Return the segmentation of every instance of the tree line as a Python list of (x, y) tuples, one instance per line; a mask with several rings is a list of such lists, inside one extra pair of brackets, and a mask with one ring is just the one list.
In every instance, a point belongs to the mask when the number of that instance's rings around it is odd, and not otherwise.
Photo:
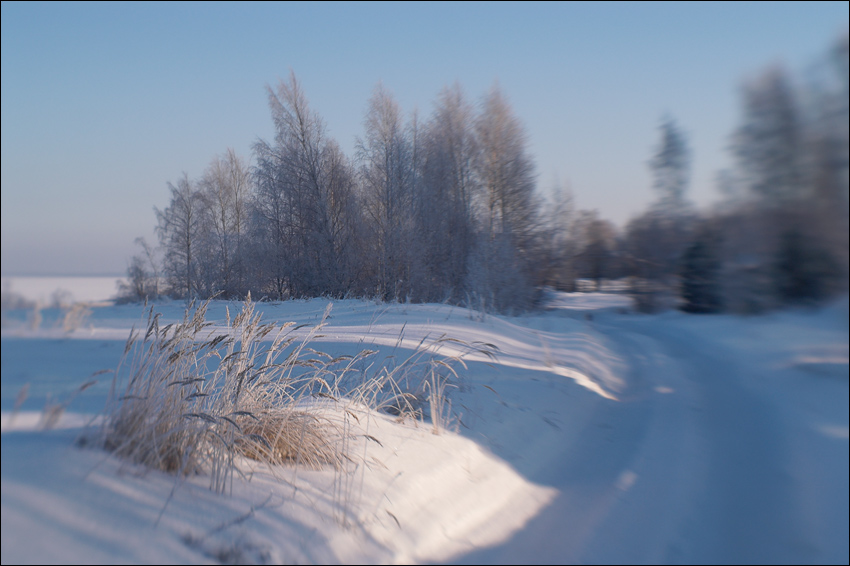
[(661, 120), (657, 147), (649, 162), (657, 200), (621, 230), (594, 211), (576, 211), (569, 186), (555, 186), (549, 198), (541, 197), (526, 132), (497, 84), (475, 104), (467, 99), (459, 83), (441, 90), (429, 117), (405, 116), (392, 94), (379, 83), (369, 101), (354, 156), (346, 156), (308, 100), (294, 73), (267, 92), (275, 136), (254, 143), (251, 162), (230, 150), (214, 158), (198, 180), (184, 175), (169, 185), (170, 204), (156, 213), (159, 247), (137, 240), (143, 250), (131, 259), (122, 294), (131, 301), (157, 296), (242, 298), (247, 295), (270, 299), (353, 296), (416, 302), (451, 302), (499, 312), (517, 312), (533, 307), (546, 286), (573, 292), (579, 279), (626, 281), (638, 307), (646, 312), (673, 305), (694, 312), (752, 312), (796, 302), (816, 302), (847, 291), (848, 247), (847, 36), (842, 37), (799, 87), (782, 67), (771, 67), (746, 82), (741, 91), (741, 123), (730, 138), (735, 167), (717, 176), (725, 200), (711, 211), (697, 211), (687, 198), (691, 157), (687, 136), (671, 116)]
[(730, 137), (729, 150), (734, 160), (733, 167), (718, 174), (718, 186), (725, 198), (712, 210), (698, 212), (683, 198), (690, 154), (684, 136), (670, 120), (661, 124), (661, 140), (651, 162), (659, 197), (651, 208), (627, 224), (622, 239), (634, 284), (633, 292), (639, 307), (650, 311), (670, 304), (671, 289), (681, 309), (692, 312), (760, 312), (793, 304), (815, 304), (848, 292), (848, 39), (846, 33), (803, 73), (796, 77), (780, 65), (771, 65), (744, 81), (740, 89), (740, 122)]
[(142, 252), (131, 259), (124, 295), (136, 299), (153, 296), (241, 298), (248, 294), (280, 301), (285, 298), (364, 296), (389, 300), (473, 302), (488, 309), (503, 311), (529, 308), (542, 281), (537, 273), (542, 245), (542, 209), (525, 131), (497, 84), (476, 105), (468, 101), (458, 83), (441, 91), (430, 117), (405, 116), (391, 93), (381, 83), (375, 88), (364, 118), (364, 136), (356, 140), (356, 156), (346, 157), (319, 114), (312, 109), (295, 73), (266, 92), (276, 133), (273, 140), (258, 140), (253, 147), (252, 164), (231, 150), (214, 158), (199, 180), (184, 175), (170, 187), (170, 203), (164, 210), (156, 209), (158, 251), (141, 239)]

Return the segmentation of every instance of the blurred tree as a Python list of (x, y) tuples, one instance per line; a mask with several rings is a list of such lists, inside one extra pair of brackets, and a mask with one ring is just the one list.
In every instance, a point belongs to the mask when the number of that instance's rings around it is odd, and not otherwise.
[(661, 138), (656, 151), (649, 163), (654, 179), (654, 188), (659, 196), (655, 207), (670, 216), (681, 216), (687, 209), (685, 194), (689, 180), (690, 168), (690, 152), (686, 137), (671, 117), (663, 117), (660, 127)]
[[(742, 91), (743, 119), (734, 135), (732, 147), (738, 163), (737, 175), (750, 198), (749, 205), (739, 201), (737, 208), (755, 222), (757, 229), (727, 248), (732, 254), (726, 259), (730, 264), (749, 265), (746, 270), (726, 271), (744, 276), (748, 284), (730, 282), (726, 287), (751, 296), (763, 293), (762, 274), (771, 277), (775, 304), (821, 300), (838, 291), (843, 281), (845, 288), (848, 268), (847, 133), (847, 109), (846, 66), (841, 63), (842, 44), (840, 40), (828, 58), (837, 65), (820, 64), (810, 69), (808, 80), (795, 90), (784, 68), (773, 66), (745, 83)], [(742, 303), (735, 297), (726, 297), (729, 304)], [(755, 284), (760, 290), (755, 293), (744, 288)]]
[(768, 69), (753, 79), (746, 82), (742, 89), (743, 114), (742, 123), (734, 134), (732, 149), (737, 159), (742, 177), (751, 194), (762, 199), (765, 204), (771, 206), (783, 205), (800, 197), (803, 190), (801, 166), (802, 133), (799, 112), (789, 77), (783, 68), (776, 66)]
[(542, 278), (542, 283), (569, 292), (575, 291), (576, 267), (576, 248), (577, 238), (575, 232), (578, 224), (575, 220), (576, 215), (573, 194), (568, 184), (562, 184), (556, 181), (553, 187), (550, 202), (544, 207), (541, 231), (541, 237), (545, 239), (545, 257), (540, 265), (546, 270)]
[(689, 181), (691, 157), (686, 135), (681, 130), (672, 117), (664, 116), (659, 127), (660, 137), (656, 150), (648, 163), (653, 179), (653, 187), (657, 194), (657, 198), (647, 211), (631, 220), (626, 226), (622, 246), (622, 259), (623, 267), (631, 278), (631, 294), (640, 310), (651, 312), (663, 307), (663, 297), (671, 295), (677, 283), (682, 255), (685, 250), (695, 218), (686, 196)]
[(119, 282), (119, 297), (121, 301), (143, 301), (158, 298), (160, 293), (159, 288), (159, 274), (158, 263), (155, 257), (155, 251), (143, 237), (135, 238), (135, 244), (142, 246), (142, 252), (132, 256), (127, 271), (127, 280)]
[(794, 227), (790, 227), (781, 234), (779, 249), (776, 256), (774, 280), (779, 298), (785, 303), (815, 303), (831, 295), (832, 287), (839, 276), (839, 268), (832, 256), (823, 249), (819, 248), (814, 240), (805, 237), (803, 233)]
[(722, 307), (721, 289), (719, 280), (721, 263), (719, 257), (717, 246), (717, 237), (711, 229), (703, 227), (685, 251), (682, 258), (681, 281), (680, 291), (683, 302), (681, 310), (694, 313), (712, 313), (719, 312)]
[(593, 279), (597, 290), (601, 290), (602, 280), (611, 276), (614, 263), (614, 252), (617, 246), (617, 234), (615, 226), (609, 221), (601, 219), (597, 210), (579, 212), (575, 221), (576, 227), (576, 233), (575, 244), (578, 250), (575, 256), (579, 277)]

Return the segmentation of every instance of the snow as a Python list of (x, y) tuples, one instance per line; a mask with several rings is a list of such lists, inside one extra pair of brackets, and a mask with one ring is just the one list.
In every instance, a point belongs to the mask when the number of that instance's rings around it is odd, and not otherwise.
[[(45, 309), (42, 323), (34, 325), (26, 312), (4, 312), (2, 336), (2, 563), (517, 563), (623, 562), (678, 563), (848, 563), (848, 453), (848, 299), (817, 310), (793, 310), (756, 317), (636, 314), (622, 293), (551, 293), (543, 311), (516, 317), (497, 316), (446, 305), (385, 304), (358, 300), (335, 301), (318, 347), (332, 355), (375, 347), (379, 357), (402, 356), (424, 339), (442, 336), (497, 345), (497, 359), (443, 343), (441, 354), (464, 354), (461, 386), (449, 391), (454, 417), (451, 428), (434, 435), (431, 423), (370, 413), (350, 449), (360, 464), (353, 473), (241, 463), (245, 476), (234, 482), (232, 493), (213, 494), (207, 477), (180, 478), (140, 468), (75, 442), (104, 406), (110, 376), (95, 376), (99, 383), (74, 397), (75, 390), (100, 370), (116, 367), (131, 327), (144, 319), (142, 306), (97, 303), (78, 327), (70, 332), (61, 326), (62, 311)], [(258, 303), (264, 321), (319, 323), (329, 300)], [(215, 302), (208, 313), (218, 333), (239, 303)], [(57, 425), (45, 430), (42, 407), (69, 400)], [(154, 306), (166, 322), (182, 319), (184, 303), (166, 302)], [(109, 300), (102, 288), (77, 300)]]
[(67, 301), (88, 302), (103, 302), (114, 298), (118, 292), (118, 284), (124, 278), (107, 276), (93, 277), (77, 276), (55, 277), (11, 277), (3, 276), (0, 284), (4, 293), (9, 292), (16, 294), (31, 302), (38, 302), (42, 305), (52, 304), (56, 298), (61, 298)]

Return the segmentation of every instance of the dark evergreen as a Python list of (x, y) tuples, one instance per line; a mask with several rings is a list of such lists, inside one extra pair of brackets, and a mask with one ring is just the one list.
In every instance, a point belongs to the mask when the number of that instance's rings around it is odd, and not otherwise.
[(841, 279), (837, 263), (831, 255), (816, 245), (811, 238), (807, 238), (799, 229), (791, 228), (782, 233), (775, 263), (774, 278), (777, 295), (781, 302), (788, 304), (815, 303), (828, 297), (836, 281)]
[(680, 309), (686, 312), (699, 313), (712, 313), (719, 312), (722, 308), (722, 302), (718, 279), (720, 264), (713, 239), (707, 233), (697, 237), (683, 254), (681, 276), (681, 296), (684, 302)]

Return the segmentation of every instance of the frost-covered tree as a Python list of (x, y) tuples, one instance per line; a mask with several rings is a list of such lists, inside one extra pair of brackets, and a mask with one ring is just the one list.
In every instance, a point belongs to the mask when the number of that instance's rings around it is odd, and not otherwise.
[(475, 222), (473, 208), (473, 197), (477, 190), (473, 169), (476, 147), (474, 128), (474, 109), (467, 101), (459, 84), (444, 89), (438, 97), (433, 114), (414, 144), (417, 176), (416, 183), (415, 215), (421, 280), (419, 297), (424, 300), (461, 299), (466, 282), (469, 257), (474, 244)]
[(295, 75), (291, 73), (288, 81), (281, 81), (276, 91), (268, 88), (269, 103), (275, 127), (275, 142), (258, 141), (254, 148), (257, 160), (257, 220), (268, 255), (259, 253), (258, 260), (267, 264), (257, 267), (257, 271), (268, 275), (280, 296), (314, 296), (325, 293), (337, 296), (344, 292), (351, 275), (347, 261), (352, 243), (349, 233), (355, 195), (353, 180), (337, 144), (327, 136), (324, 121), (312, 110)]
[(211, 287), (221, 291), (228, 297), (245, 294), (244, 249), (247, 226), (247, 203), (250, 195), (251, 175), (247, 162), (236, 154), (234, 150), (228, 149), (225, 155), (215, 157), (208, 167), (199, 183), (208, 208), (208, 233), (210, 240), (207, 244), (209, 251), (209, 273), (212, 280)]
[(413, 228), (415, 167), (413, 142), (409, 131), (405, 126), (399, 105), (383, 85), (379, 84), (369, 102), (364, 124), (365, 136), (357, 141), (357, 152), (360, 163), (361, 193), (362, 203), (373, 249), (372, 257), (376, 263), (375, 274), (378, 293), (384, 299), (396, 298), (410, 294), (411, 287), (412, 267), (411, 247), (414, 239)]
[(418, 134), (414, 145), (417, 168), (415, 210), (416, 232), (418, 241), (420, 271), (419, 296), (424, 300), (460, 299), (466, 280), (467, 263), (474, 239), (474, 222), (472, 201), (476, 188), (472, 170), (472, 162), (476, 150), (473, 126), (474, 110), (466, 99), (458, 83), (440, 92), (430, 118)]
[(281, 300), (291, 294), (290, 282), (294, 280), (293, 263), (290, 258), (295, 242), (293, 221), (295, 200), (293, 195), (288, 189), (283, 176), (284, 170), (280, 163), (281, 157), (270, 144), (264, 141), (258, 141), (254, 146), (256, 165), (254, 171), (254, 197), (251, 202), (250, 211), (250, 229), (251, 240), (249, 259), (251, 279), (254, 289), (265, 295)]
[(198, 254), (205, 237), (207, 206), (202, 192), (185, 172), (175, 185), (168, 183), (171, 198), (169, 206), (162, 210), (155, 208), (158, 223), (157, 232), (163, 254), (164, 266), (163, 270), (172, 294), (176, 296), (190, 298), (199, 295), (199, 287), (197, 279), (198, 267)]
[(136, 244), (142, 247), (142, 251), (131, 257), (127, 270), (127, 280), (119, 282), (119, 301), (135, 301), (140, 302), (159, 297), (159, 270), (158, 263), (155, 257), (155, 251), (144, 238), (140, 237), (135, 240)]
[[(472, 295), (513, 297), (511, 304), (500, 301), (493, 305), (497, 310), (520, 309), (528, 308), (533, 300), (533, 286), (537, 275), (532, 255), (539, 250), (537, 240), (539, 224), (535, 166), (527, 151), (527, 137), (523, 127), (513, 112), (498, 86), (494, 85), (483, 101), (481, 110), (475, 122), (476, 146), (474, 171), (479, 189), (478, 213), (480, 230), (475, 249), (475, 262), (490, 265), (490, 269), (476, 270), (477, 276), (468, 282)], [(506, 271), (517, 274), (506, 280), (502, 276)], [(498, 272), (495, 267), (494, 260), (499, 262)]]
[(331, 272), (325, 274), (328, 284), (326, 292), (339, 297), (350, 290), (360, 293), (364, 289), (362, 280), (364, 245), (367, 234), (361, 203), (357, 193), (356, 171), (354, 166), (335, 140), (328, 140), (323, 156), (323, 164), (327, 213), (327, 237), (330, 244)]
[(475, 170), (481, 190), (482, 200), (483, 227), (490, 237), (505, 233), (511, 234), (520, 246), (529, 241), (537, 223), (537, 204), (535, 200), (536, 177), (534, 164), (527, 150), (527, 136), (521, 124), (514, 114), (498, 85), (494, 85), (484, 100), (481, 112), (475, 122), (478, 148)]

